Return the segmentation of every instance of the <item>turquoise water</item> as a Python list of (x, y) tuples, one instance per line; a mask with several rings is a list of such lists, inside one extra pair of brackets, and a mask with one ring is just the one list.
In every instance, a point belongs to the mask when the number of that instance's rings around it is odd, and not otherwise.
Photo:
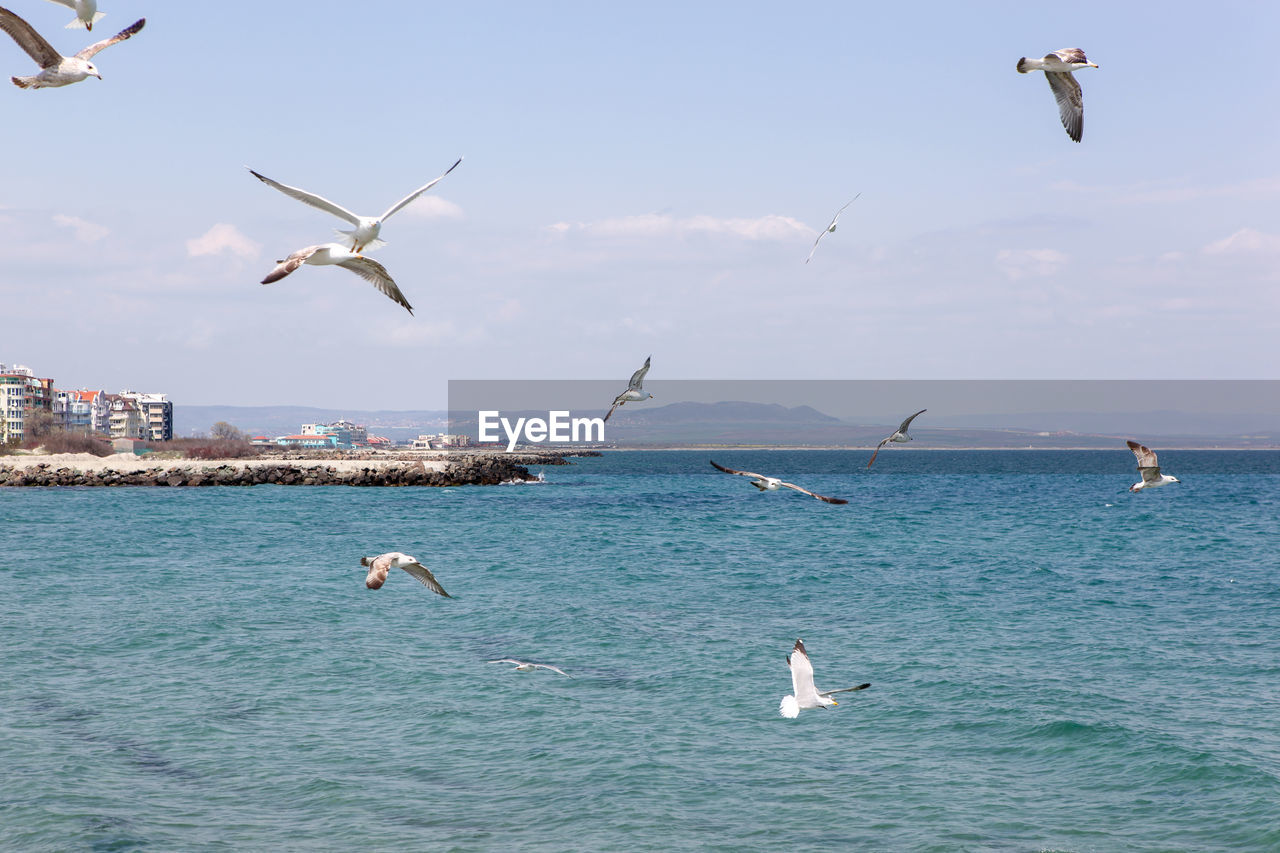
[[(1160, 452), (1167, 471), (1185, 482), (1143, 495), (1124, 492), (1137, 477), (1129, 452), (921, 452), (888, 448), (868, 473), (863, 452), (716, 452), (716, 462), (786, 477), (851, 504), (832, 507), (794, 493), (758, 494), (744, 480), (712, 471), (703, 452), (620, 453), (546, 469), (546, 484), (458, 489), (301, 488), (0, 490), (0, 848), (23, 850), (509, 849), (1280, 850), (1280, 453)], [(787, 721), (776, 710), (791, 684), (784, 656), (804, 637), (822, 689), (871, 682), (872, 688)], [(457, 599), (439, 599), (397, 571), (379, 592), (365, 590), (359, 556), (395, 548), (419, 556)], [(575, 678), (484, 663), (509, 656), (556, 664)]]

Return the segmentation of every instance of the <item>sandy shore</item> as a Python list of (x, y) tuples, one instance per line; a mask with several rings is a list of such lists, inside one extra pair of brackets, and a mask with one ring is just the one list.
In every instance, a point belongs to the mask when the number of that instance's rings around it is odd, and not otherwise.
[[(203, 460), (158, 458), (150, 455), (136, 456), (130, 453), (101, 457), (86, 453), (81, 454), (15, 455), (0, 457), (0, 467), (28, 469), (44, 465), (53, 470), (65, 468), (86, 472), (136, 472), (156, 469), (165, 470), (179, 467), (192, 470), (212, 471), (227, 466), (241, 470), (283, 466), (304, 470), (329, 468), (339, 473), (347, 473), (405, 465), (404, 460), (380, 459), (273, 459), (219, 459)], [(454, 463), (448, 460), (431, 459), (418, 462), (428, 471), (443, 471)]]

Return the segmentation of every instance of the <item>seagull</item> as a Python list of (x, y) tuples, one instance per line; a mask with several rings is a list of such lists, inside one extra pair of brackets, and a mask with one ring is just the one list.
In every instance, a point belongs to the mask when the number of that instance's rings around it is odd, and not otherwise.
[(1136, 457), (1142, 478), (1141, 482), (1136, 483), (1129, 488), (1129, 492), (1137, 492), (1147, 488), (1154, 488), (1182, 481), (1169, 475), (1161, 474), (1156, 453), (1149, 448), (1129, 439), (1126, 444)]
[(385, 582), (389, 569), (393, 567), (403, 569), (425, 586), (441, 596), (452, 598), (444, 589), (429, 570), (422, 565), (416, 558), (399, 552), (390, 552), (374, 557), (362, 557), (361, 565), (369, 568), (365, 586), (370, 589), (379, 589)]
[(838, 210), (828, 226), (821, 232), (818, 235), (805, 262), (807, 264), (812, 258), (815, 252), (819, 242), (827, 233), (835, 232), (839, 218), (843, 211), (855, 201), (860, 196), (859, 192), (856, 196)]
[(48, 0), (73, 10), (77, 15), (72, 21), (66, 25), (66, 29), (74, 29), (83, 28), (91, 31), (95, 23), (106, 14), (97, 11), (97, 0)]
[(348, 250), (345, 246), (336, 243), (309, 246), (294, 252), (285, 259), (276, 261), (277, 266), (260, 282), (265, 285), (283, 279), (303, 264), (316, 265), (337, 265), (350, 270), (372, 284), (380, 291), (413, 314), (412, 307), (384, 266), (372, 259)]
[(299, 201), (330, 213), (355, 225), (353, 230), (335, 229), (335, 233), (342, 235), (350, 248), (358, 254), (366, 248), (376, 249), (386, 244), (378, 238), (382, 224), (385, 220), (429, 190), (461, 163), (464, 158), (460, 158), (441, 175), (403, 198), (378, 217), (360, 216), (320, 196), (298, 188), (280, 184), (250, 169), (251, 174), (270, 186)]
[(145, 26), (145, 18), (140, 19), (111, 38), (93, 44), (70, 57), (64, 57), (57, 51), (26, 21), (7, 9), (0, 7), (0, 28), (10, 35), (20, 47), (30, 55), (42, 68), (37, 75), (10, 78), (20, 88), (33, 88), (60, 87), (79, 82), (90, 76), (102, 78), (96, 66), (89, 60), (99, 52), (112, 45), (130, 38)]
[(1020, 58), (1016, 66), (1018, 73), (1028, 73), (1035, 70), (1043, 70), (1059, 107), (1061, 121), (1071, 139), (1078, 143), (1081, 141), (1083, 128), (1083, 104), (1081, 87), (1072, 74), (1074, 70), (1089, 67), (1098, 68), (1099, 66), (1087, 60), (1084, 51), (1078, 48), (1056, 50), (1040, 59)]
[(616, 408), (623, 405), (627, 402), (640, 401), (653, 398), (653, 394), (644, 392), (642, 386), (644, 378), (650, 368), (651, 356), (646, 358), (644, 365), (633, 374), (629, 382), (627, 390), (616, 397), (609, 411), (603, 419), (606, 423)]
[(515, 671), (530, 672), (536, 669), (546, 669), (558, 673), (567, 677), (573, 678), (559, 668), (550, 665), (527, 662), (514, 659), (489, 660), (488, 663), (507, 663), (514, 664)]
[(797, 485), (775, 478), (751, 472), (731, 469), (717, 464), (713, 460), (709, 460), (712, 466), (725, 473), (753, 478), (751, 484), (761, 491), (775, 491), (781, 488), (789, 488), (810, 496), (821, 501), (832, 504), (848, 504), (847, 500), (825, 496), (812, 492)]
[(836, 701), (828, 698), (835, 693), (859, 691), (870, 687), (870, 682), (853, 687), (821, 692), (817, 691), (814, 682), (813, 669), (802, 640), (798, 638), (791, 654), (786, 658), (791, 671), (793, 686), (793, 695), (784, 696), (779, 707), (780, 716), (793, 719), (798, 716), (801, 709), (822, 708), (839, 705)]
[(888, 442), (903, 443), (913, 440), (911, 436), (907, 433), (909, 426), (915, 418), (928, 410), (926, 409), (917, 412), (904, 420), (896, 431), (890, 436), (882, 440), (877, 447), (867, 466), (869, 469), (874, 462), (879, 451)]

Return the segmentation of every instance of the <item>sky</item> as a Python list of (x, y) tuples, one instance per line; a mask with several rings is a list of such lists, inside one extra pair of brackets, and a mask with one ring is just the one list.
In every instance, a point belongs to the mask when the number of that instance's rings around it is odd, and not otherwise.
[[(176, 404), (297, 405), (367, 409), (444, 409), (449, 379), (626, 379), (649, 354), (655, 379), (1275, 379), (1280, 357), (1280, 81), (1271, 58), (1280, 5), (1263, 3), (1128, 3), (480, 3), (102, 0), (94, 34), (64, 29), (70, 11), (42, 0), (8, 2), (66, 55), (145, 16), (145, 30), (95, 57), (104, 79), (37, 91), (0, 88), (5, 158), (0, 162), (0, 363), (27, 365), (59, 386), (167, 393)], [(258, 283), (278, 259), (347, 225), (258, 183), (245, 167), (374, 215), (462, 157), (462, 166), (383, 226), (384, 247), (374, 251), (416, 309), (413, 317), (346, 269), (309, 266), (266, 288)], [(1080, 46), (1100, 68), (1077, 72), (1086, 104), (1083, 144), (1067, 138), (1042, 73), (1016, 74), (1017, 58)], [(0, 32), (0, 73), (34, 74), (35, 64)], [(809, 264), (803, 263), (819, 230), (859, 192)]]

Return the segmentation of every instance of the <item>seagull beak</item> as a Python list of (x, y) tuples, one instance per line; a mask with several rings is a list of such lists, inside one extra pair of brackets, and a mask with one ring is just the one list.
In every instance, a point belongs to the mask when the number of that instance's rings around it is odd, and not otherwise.
[(100, 80), (102, 80), (102, 78), (101, 74), (96, 74), (92, 76), (94, 76), (98, 78)]
[(1089, 67), (1099, 68), (1100, 66), (1096, 65), (1098, 64), (1093, 63), (1089, 62), (1091, 63), (1087, 63)]
[(832, 702), (832, 706), (834, 706), (838, 705), (838, 702), (837, 702), (833, 700)]

